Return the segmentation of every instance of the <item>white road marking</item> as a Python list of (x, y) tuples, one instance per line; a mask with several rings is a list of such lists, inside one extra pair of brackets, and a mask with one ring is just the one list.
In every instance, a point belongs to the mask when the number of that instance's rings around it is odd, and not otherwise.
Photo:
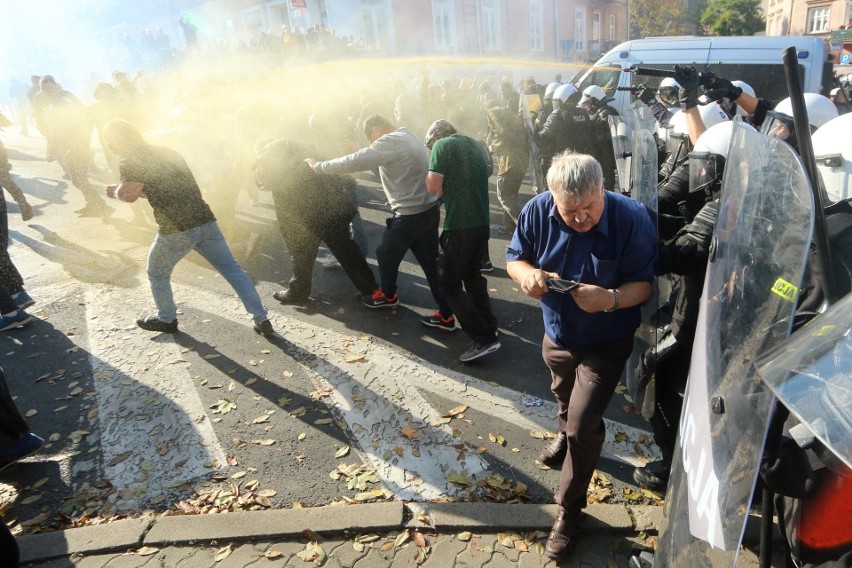
[[(431, 425), (441, 414), (420, 395), (419, 389), (439, 395), (532, 431), (555, 429), (556, 403), (546, 401), (539, 407), (526, 407), (523, 402), (524, 394), (428, 363), (417, 357), (384, 345), (367, 336), (353, 337), (295, 319), (271, 314), (273, 325), (284, 338), (316, 358), (316, 364), (309, 365), (316, 385), (333, 387), (332, 400), (368, 462), (376, 468), (377, 473), (399, 498), (411, 500), (426, 500), (453, 494), (458, 490), (446, 480), (449, 471), (462, 469), (479, 480), (487, 473), (487, 463), (476, 455), (457, 438), (452, 437), (450, 427)], [(650, 433), (606, 419), (607, 433), (603, 455), (634, 465), (644, 465), (636, 453), (640, 438)], [(237, 301), (195, 288), (182, 290), (176, 286), (178, 296), (189, 298), (194, 309), (216, 305), (223, 307), (217, 314), (244, 325), (250, 325)], [(410, 439), (401, 433), (407, 425), (417, 430), (417, 438)], [(656, 451), (641, 444), (640, 448), (648, 459), (656, 458)], [(457, 460), (459, 450), (465, 451), (465, 461)], [(394, 452), (402, 450), (402, 457)]]
[(225, 457), (178, 347), (170, 336), (163, 334), (153, 339), (149, 333), (129, 327), (126, 313), (114, 308), (128, 301), (128, 296), (138, 296), (137, 306), (150, 302), (142, 290), (117, 289), (105, 286), (89, 286), (86, 292), (87, 322), (90, 344), (90, 356), (97, 398), (103, 473), (118, 490), (117, 509), (134, 508), (192, 479), (209, 475), (214, 462), (224, 463)]

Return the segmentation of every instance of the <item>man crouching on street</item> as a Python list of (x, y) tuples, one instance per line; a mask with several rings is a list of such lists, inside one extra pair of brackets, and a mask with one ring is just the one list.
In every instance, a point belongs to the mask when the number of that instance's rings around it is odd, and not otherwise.
[[(551, 389), (558, 404), (557, 421), (559, 436), (541, 455), (542, 462), (562, 471), (555, 499), (560, 511), (546, 544), (546, 555), (559, 561), (567, 557), (574, 545), (574, 534), (587, 502), (587, 490), (601, 452), (605, 436), (603, 417), (633, 346), (633, 335), (640, 322), (640, 305), (651, 295), (656, 257), (655, 230), (645, 208), (636, 201), (604, 189), (601, 165), (590, 155), (564, 153), (554, 158), (547, 176), (548, 191), (536, 196), (524, 206), (507, 253), (507, 272), (526, 294), (541, 301), (545, 330), (541, 354), (551, 373)], [(556, 279), (573, 281), (580, 284), (568, 292), (554, 291)]]

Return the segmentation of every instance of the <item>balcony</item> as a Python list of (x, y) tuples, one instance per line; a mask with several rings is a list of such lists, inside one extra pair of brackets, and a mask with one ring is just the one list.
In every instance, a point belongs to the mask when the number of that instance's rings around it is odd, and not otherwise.
[(835, 29), (830, 31), (829, 40), (833, 41), (852, 42), (852, 28), (848, 27), (844, 29)]

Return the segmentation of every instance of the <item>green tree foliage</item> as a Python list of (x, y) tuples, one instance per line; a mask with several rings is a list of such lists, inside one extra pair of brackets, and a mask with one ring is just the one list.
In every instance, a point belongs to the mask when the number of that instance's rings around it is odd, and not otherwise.
[(631, 14), (631, 39), (653, 36), (670, 36), (683, 34), (683, 8), (680, 0), (631, 0), (630, 6)]
[(701, 24), (708, 35), (731, 36), (748, 36), (765, 29), (765, 20), (762, 10), (760, 0), (710, 0), (701, 17)]

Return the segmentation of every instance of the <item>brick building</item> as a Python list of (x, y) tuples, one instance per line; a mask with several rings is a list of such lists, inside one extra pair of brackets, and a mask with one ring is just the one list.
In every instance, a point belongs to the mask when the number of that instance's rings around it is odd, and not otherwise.
[(184, 9), (191, 9), (212, 37), (225, 37), (248, 41), (264, 32), (280, 33), (282, 26), (304, 29), (317, 24), (334, 29), (339, 38), (351, 34), (378, 52), (389, 55), (432, 55), (495, 56), (555, 61), (585, 61), (627, 39), (627, 0), (264, 0), (221, 0), (206, 2), (172, 0), (158, 5), (177, 14)]

